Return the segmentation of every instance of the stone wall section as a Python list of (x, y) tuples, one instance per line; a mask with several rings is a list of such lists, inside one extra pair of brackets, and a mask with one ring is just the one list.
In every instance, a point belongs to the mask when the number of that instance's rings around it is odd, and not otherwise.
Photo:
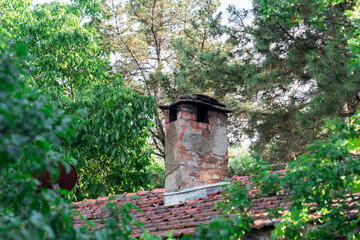
[(166, 192), (172, 192), (179, 191), (186, 188), (214, 183), (225, 180), (228, 176), (228, 170), (227, 117), (225, 113), (219, 111), (209, 110), (208, 115), (209, 116), (208, 123), (204, 122), (197, 122), (195, 108), (191, 105), (182, 104), (177, 107), (177, 120), (169, 123), (169, 109), (164, 110), (166, 129), (166, 145), (165, 149), (166, 161), (166, 182), (165, 186)]

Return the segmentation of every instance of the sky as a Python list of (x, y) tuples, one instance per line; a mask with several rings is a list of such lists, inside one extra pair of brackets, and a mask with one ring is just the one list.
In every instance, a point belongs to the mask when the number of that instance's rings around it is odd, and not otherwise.
[(252, 6), (252, 0), (220, 0), (221, 4), (221, 11), (225, 11), (228, 5), (234, 4), (237, 8), (244, 9), (250, 9)]
[[(223, 14), (222, 15), (222, 23), (225, 24), (227, 23), (228, 15), (226, 10), (229, 5), (234, 5), (239, 9), (251, 9), (252, 7), (252, 1), (254, 0), (220, 0), (221, 5), (219, 9)], [(48, 3), (56, 0), (32, 0), (33, 5), (47, 3)], [(58, 1), (70, 3), (70, 0), (60, 0)], [(249, 18), (246, 23), (251, 23), (252, 21), (253, 20)]]
[[(237, 8), (244, 9), (250, 9), (252, 6), (252, 0), (220, 0), (221, 4), (220, 11), (224, 12), (224, 16), (228, 16), (226, 14), (226, 9), (229, 5), (234, 4)], [(55, 0), (32, 0), (33, 5), (37, 4), (48, 3), (53, 1)], [(63, 2), (71, 2), (68, 0), (60, 0)]]

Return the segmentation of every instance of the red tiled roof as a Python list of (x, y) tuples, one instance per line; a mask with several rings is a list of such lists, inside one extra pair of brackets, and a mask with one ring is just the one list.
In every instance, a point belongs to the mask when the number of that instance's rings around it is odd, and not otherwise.
[[(149, 232), (148, 233), (164, 237), (167, 232), (172, 232), (174, 237), (179, 237), (185, 235), (194, 233), (196, 227), (203, 223), (208, 223), (215, 217), (221, 215), (214, 209), (215, 203), (223, 199), (222, 191), (208, 194), (206, 197), (196, 199), (175, 205), (164, 206), (163, 196), (165, 189), (155, 189), (151, 191), (140, 191), (136, 193), (125, 193), (116, 199), (111, 200), (107, 197), (90, 200), (86, 199), (80, 202), (73, 203), (73, 208), (78, 211), (84, 216), (86, 220), (91, 220), (98, 222), (104, 217), (103, 208), (107, 203), (112, 202), (121, 205), (128, 202), (139, 207), (142, 211), (132, 210), (131, 213), (141, 221)], [(256, 189), (250, 189), (248, 195), (252, 200), (251, 211), (251, 215), (254, 219), (254, 224), (252, 228), (261, 228), (265, 226), (272, 226), (281, 219), (267, 219), (266, 216), (267, 215), (266, 208), (276, 208), (281, 207), (287, 210), (291, 203), (285, 200), (288, 197), (286, 193), (278, 195), (266, 196), (259, 196)], [(231, 181), (241, 181), (244, 186), (249, 184), (250, 176), (235, 176)], [(141, 237), (142, 233), (139, 229), (135, 227), (133, 237)], [(74, 225), (82, 225), (84, 221), (76, 217)], [(357, 199), (354, 199), (350, 202), (355, 202), (359, 200), (360, 194)], [(130, 198), (135, 195), (139, 196), (139, 199)], [(277, 171), (280, 173), (285, 173), (285, 171)], [(354, 206), (356, 213), (358, 208)]]

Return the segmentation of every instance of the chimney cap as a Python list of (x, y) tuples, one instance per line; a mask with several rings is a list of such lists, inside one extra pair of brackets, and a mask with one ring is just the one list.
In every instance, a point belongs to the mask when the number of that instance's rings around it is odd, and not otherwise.
[(169, 105), (159, 105), (159, 108), (163, 110), (173, 108), (180, 104), (189, 104), (202, 107), (204, 108), (216, 110), (227, 113), (231, 113), (232, 111), (231, 109), (227, 108), (226, 108), (224, 104), (222, 104), (215, 99), (209, 96), (201, 94), (193, 94), (191, 95), (182, 95), (175, 100), (175, 102)]

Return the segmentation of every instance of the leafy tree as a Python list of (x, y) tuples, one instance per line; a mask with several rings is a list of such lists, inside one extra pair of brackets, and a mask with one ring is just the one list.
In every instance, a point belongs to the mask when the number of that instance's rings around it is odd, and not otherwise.
[(180, 44), (178, 50), (181, 55), (180, 70), (175, 76), (191, 89), (199, 88), (212, 93), (217, 98), (226, 102), (238, 111), (235, 116), (247, 120), (240, 121), (236, 119), (235, 125), (243, 127), (246, 134), (257, 141), (252, 147), (270, 161), (287, 161), (302, 154), (309, 143), (322, 137), (319, 132), (325, 118), (330, 117), (349, 117), (359, 108), (358, 93), (360, 89), (358, 67), (350, 67), (349, 60), (357, 56), (355, 51), (358, 28), (357, 20), (347, 17), (348, 11), (353, 11), (357, 1), (254, 1), (253, 15), (254, 19), (253, 25), (244, 25), (244, 20), (249, 13), (230, 8), (231, 16), (229, 26), (222, 27), (214, 23), (213, 34), (229, 33), (227, 42), (234, 45), (234, 49), (219, 49), (202, 51), (188, 44)]
[[(26, 46), (22, 43), (14, 43), (2, 29), (0, 36), (0, 118), (0, 177), (1, 181), (0, 206), (0, 239), (24, 239), (43, 238), (46, 234), (50, 238), (68, 238), (74, 233), (68, 230), (71, 223), (71, 209), (63, 205), (63, 201), (52, 191), (42, 191), (40, 195), (36, 193), (38, 181), (33, 178), (34, 172), (40, 172), (46, 168), (56, 177), (59, 170), (49, 164), (55, 160), (64, 162), (71, 160), (59, 151), (59, 140), (55, 132), (67, 134), (68, 119), (57, 114), (44, 98), (38, 95), (30, 89), (25, 88), (25, 82), (22, 76), (25, 72), (17, 66), (24, 64), (24, 58), (27, 54)], [(5, 48), (10, 45), (18, 50), (14, 52), (11, 48)], [(52, 209), (50, 205), (50, 201), (55, 201)]]
[[(56, 161), (62, 162), (64, 166), (69, 167), (68, 162), (76, 163), (74, 159), (64, 152), (61, 145), (61, 137), (74, 134), (70, 125), (74, 119), (62, 114), (59, 110), (55, 108), (53, 103), (34, 89), (30, 88), (27, 82), (30, 72), (26, 67), (31, 60), (28, 51), (26, 42), (18, 41), (11, 37), (11, 33), (2, 28), (0, 32), (0, 177), (0, 239), (80, 239), (84, 240), (91, 239), (97, 240), (110, 239), (131, 239), (132, 226), (136, 225), (143, 229), (143, 224), (129, 213), (134, 206), (127, 204), (120, 206), (109, 204), (102, 210), (107, 213), (109, 217), (101, 221), (101, 230), (95, 223), (87, 222), (94, 229), (89, 231), (86, 226), (76, 228), (73, 221), (74, 213), (69, 202), (63, 199), (59, 194), (66, 194), (66, 190), (59, 190), (41, 189), (39, 181), (33, 176), (41, 174), (45, 169), (49, 171), (53, 180), (60, 174), (57, 164), (51, 164)], [(160, 239), (150, 235), (146, 235), (146, 239)], [(18, 6), (23, 6), (19, 2)]]
[(154, 188), (163, 188), (165, 185), (165, 164), (163, 160), (164, 159), (157, 159), (155, 158), (153, 163), (150, 165), (149, 170), (149, 177), (151, 180), (151, 186)]
[[(134, 206), (127, 204), (119, 207), (113, 204), (107, 205), (104, 209), (110, 216), (103, 221), (104, 226), (100, 229), (88, 231), (85, 226), (78, 228), (73, 227), (73, 213), (71, 205), (67, 202), (57, 193), (52, 190), (39, 189), (39, 181), (33, 177), (35, 172), (39, 174), (46, 169), (51, 173), (52, 179), (56, 179), (60, 170), (51, 162), (60, 161), (67, 167), (70, 160), (68, 156), (61, 154), (58, 135), (71, 133), (69, 126), (71, 119), (58, 113), (46, 99), (31, 89), (26, 88), (24, 79), (20, 80), (22, 71), (13, 63), (12, 58), (0, 52), (0, 78), (1, 82), (0, 95), (1, 102), (0, 107), (0, 182), (0, 239), (7, 239), (106, 239), (130, 239), (133, 224), (137, 225), (143, 229), (143, 225), (129, 213)], [(16, 44), (19, 56), (26, 52), (23, 44)], [(158, 239), (149, 235), (147, 239)], [(63, 190), (58, 191), (63, 194), (67, 192)], [(91, 226), (96, 226), (92, 222)]]
[(141, 187), (146, 187), (150, 183), (147, 168), (151, 162), (150, 150), (147, 148), (148, 130), (151, 126), (148, 116), (151, 116), (153, 109), (151, 100), (145, 97), (141, 97), (132, 91), (124, 87), (122, 82), (115, 81), (111, 84), (105, 84), (97, 85), (89, 89), (93, 94), (87, 94), (79, 93), (77, 102), (68, 102), (65, 106), (70, 107), (68, 112), (81, 117), (80, 121), (75, 127), (76, 135), (68, 144), (71, 151), (78, 159), (83, 158), (83, 160), (79, 160), (78, 167), (81, 171), (81, 178), (75, 193), (77, 196), (90, 197), (94, 198), (101, 194), (117, 193), (127, 191), (135, 191)]
[(97, 33), (86, 23), (80, 23), (89, 6), (80, 4), (64, 4), (56, 2), (36, 6), (30, 10), (30, 3), (23, 4), (21, 8), (13, 8), (11, 4), (21, 4), (16, 1), (11, 3), (4, 1), (2, 17), (7, 20), (2, 23), (2, 27), (9, 30), (14, 38), (27, 43), (32, 57), (30, 61), (32, 70), (28, 83), (57, 102), (57, 107), (63, 110), (68, 114), (77, 117), (77, 121), (72, 124), (73, 136), (69, 137), (64, 136), (64, 151), (78, 159), (77, 168), (80, 175), (75, 193), (77, 200), (126, 191), (135, 191), (142, 187), (147, 187), (150, 181), (147, 175), (147, 167), (151, 162), (150, 151), (147, 147), (148, 130), (152, 125), (151, 120), (154, 112), (152, 99), (139, 95), (125, 87), (119, 75), (112, 72), (109, 57), (109, 53), (100, 47)]
[(247, 149), (240, 146), (231, 146), (229, 149), (229, 162), (228, 160), (229, 175), (230, 177), (234, 175), (242, 176), (248, 174), (248, 166), (255, 162), (254, 158), (252, 157), (252, 153)]
[[(284, 237), (295, 239), (333, 239), (338, 236), (344, 236), (348, 239), (354, 238), (355, 228), (358, 222), (358, 218), (353, 218), (348, 210), (349, 208), (348, 203), (349, 199), (354, 199), (354, 194), (359, 192), (359, 182), (358, 178), (360, 169), (358, 156), (360, 148), (360, 127), (360, 113), (358, 112), (346, 122), (338, 120), (328, 122), (325, 130), (329, 132), (329, 138), (325, 141), (316, 142), (308, 147), (308, 153), (302, 156), (297, 160), (291, 161), (288, 165), (289, 171), (281, 179), (278, 174), (271, 173), (268, 168), (258, 164), (257, 170), (262, 174), (252, 179), (259, 185), (261, 185), (262, 193), (288, 191), (292, 202), (289, 212), (284, 215), (281, 222), (275, 226), (273, 233), (273, 238)], [(315, 213), (318, 217), (315, 221), (309, 216)]]
[(346, 12), (346, 16), (352, 21), (355, 26), (353, 30), (352, 34), (350, 34), (348, 41), (350, 48), (353, 54), (352, 53), (352, 58), (350, 59), (350, 63), (353, 68), (352, 70), (359, 69), (360, 65), (360, 54), (360, 42), (359, 38), (360, 32), (360, 15), (359, 17), (360, 9), (360, 3), (358, 2), (357, 2), (353, 9)]

